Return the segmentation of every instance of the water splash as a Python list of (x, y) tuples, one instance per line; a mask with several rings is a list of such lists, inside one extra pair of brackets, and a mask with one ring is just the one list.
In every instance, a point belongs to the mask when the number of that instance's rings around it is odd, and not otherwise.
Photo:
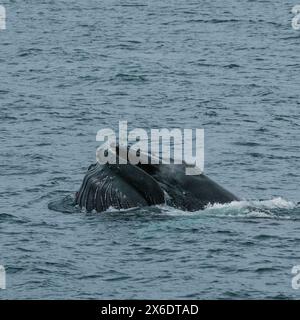
[(160, 206), (161, 209), (165, 214), (179, 216), (177, 215), (200, 216), (205, 217), (209, 216), (222, 217), (257, 218), (289, 219), (300, 219), (300, 206), (293, 202), (285, 199), (281, 197), (277, 197), (272, 199), (266, 200), (250, 200), (234, 201), (230, 203), (224, 204), (219, 204), (219, 203), (207, 205), (205, 209), (203, 210), (192, 212), (188, 212), (166, 206)]

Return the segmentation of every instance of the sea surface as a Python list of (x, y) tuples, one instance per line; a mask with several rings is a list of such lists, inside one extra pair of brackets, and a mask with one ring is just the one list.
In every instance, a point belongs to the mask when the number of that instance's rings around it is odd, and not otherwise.
[[(0, 299), (123, 299), (127, 298), (222, 299), (300, 299), (300, 291), (292, 288), (292, 267), (300, 264), (300, 208), (299, 203), (300, 165), (300, 54), (300, 32), (292, 29), (292, 7), (300, 1), (272, 0), (268, 1), (124, 0), (95, 0), (9, 1), (1, 0), (7, 11), (7, 29), (0, 32), (0, 264), (6, 266), (7, 290), (0, 290)], [(131, 128), (205, 128), (205, 173), (244, 200), (225, 205), (210, 205), (205, 210), (189, 213), (165, 206), (159, 206), (120, 212), (113, 210), (100, 214), (73, 213), (69, 214), (48, 210), (49, 202), (65, 196), (72, 196), (79, 188), (88, 166), (95, 161), (97, 130), (110, 127), (117, 130), (119, 120), (126, 120)]]

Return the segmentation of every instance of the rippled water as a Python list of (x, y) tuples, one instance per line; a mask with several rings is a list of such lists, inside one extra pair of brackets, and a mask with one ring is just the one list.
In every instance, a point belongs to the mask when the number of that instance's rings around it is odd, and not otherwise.
[[(0, 32), (0, 160), (0, 263), (7, 268), (7, 291), (0, 290), (0, 298), (274, 298), (300, 298), (300, 292), (291, 288), (291, 268), (300, 262), (300, 239), (299, 174), (300, 128), (299, 53), (300, 33), (291, 28), (291, 9), (296, 1), (175, 1), (112, 1), (2, 1), (7, 11), (7, 30)], [(50, 211), (47, 203), (60, 197), (73, 194), (79, 187), (87, 167), (94, 161), (96, 146), (95, 135), (98, 130), (109, 126), (115, 128), (119, 120), (128, 120), (131, 127), (153, 128), (158, 127), (204, 128), (206, 136), (205, 171), (212, 178), (245, 200), (227, 205), (215, 205), (195, 213), (187, 213), (164, 206), (93, 215), (81, 213), (67, 214)]]

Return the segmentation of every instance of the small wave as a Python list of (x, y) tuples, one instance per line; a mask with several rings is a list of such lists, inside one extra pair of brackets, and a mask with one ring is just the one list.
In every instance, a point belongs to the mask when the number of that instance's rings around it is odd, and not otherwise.
[(25, 218), (22, 217), (22, 218), (16, 216), (11, 214), (5, 213), (0, 213), (0, 224), (5, 222), (22, 223), (27, 223), (29, 220)]
[(53, 201), (52, 201), (48, 203), (48, 208), (51, 210), (66, 213), (75, 213), (81, 211), (75, 206), (74, 205), (74, 195), (68, 195)]
[(124, 82), (145, 82), (147, 80), (145, 76), (144, 75), (128, 74), (122, 73), (118, 73), (113, 80), (116, 80)]

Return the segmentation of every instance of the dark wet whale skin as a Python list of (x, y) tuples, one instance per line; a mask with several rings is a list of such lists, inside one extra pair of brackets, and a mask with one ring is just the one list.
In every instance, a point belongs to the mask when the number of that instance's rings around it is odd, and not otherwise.
[(213, 181), (203, 174), (196, 176), (189, 176), (185, 174), (185, 165), (166, 164), (154, 165), (139, 165), (135, 166), (130, 164), (114, 165), (109, 164), (101, 165), (98, 163), (90, 166), (85, 176), (80, 189), (76, 194), (75, 201), (75, 205), (85, 209), (89, 212), (94, 210), (101, 213), (111, 207), (118, 209), (127, 209), (135, 207), (141, 207), (166, 203), (171, 206), (184, 210), (193, 211), (202, 209), (210, 203), (227, 203), (238, 199), (237, 197)]
[(193, 211), (202, 209), (210, 203), (227, 203), (240, 199), (203, 174), (199, 175), (186, 175), (185, 171), (186, 167), (185, 165), (169, 164), (171, 165), (164, 164), (159, 165), (141, 165), (141, 167), (153, 177), (159, 184), (163, 190), (165, 190), (169, 197), (167, 201), (169, 205), (184, 210)]
[(98, 213), (104, 211), (111, 207), (118, 209), (126, 209), (134, 207), (140, 207), (157, 204), (164, 203), (164, 194), (158, 183), (149, 175), (137, 167), (128, 164), (124, 165), (111, 165), (107, 164), (103, 165), (97, 163), (90, 166), (84, 178), (83, 182), (79, 191), (76, 195), (75, 204), (89, 211), (96, 210)]

